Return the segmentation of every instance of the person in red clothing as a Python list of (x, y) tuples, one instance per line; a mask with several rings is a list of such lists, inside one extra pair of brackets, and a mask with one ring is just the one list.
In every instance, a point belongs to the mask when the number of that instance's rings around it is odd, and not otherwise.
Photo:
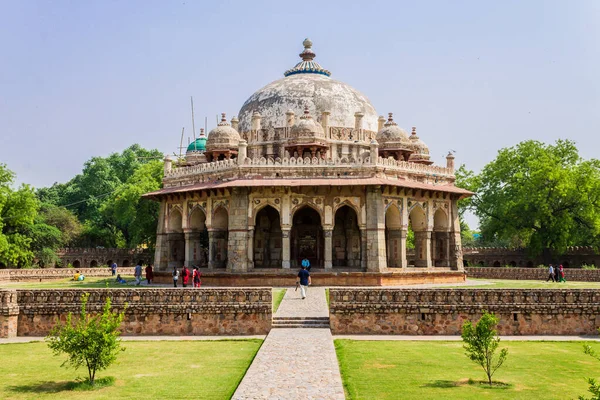
[(149, 264), (145, 269), (145, 273), (148, 285), (151, 284), (151, 283), (153, 279), (153, 269), (152, 264)]
[(201, 284), (201, 273), (198, 267), (196, 266), (195, 265), (193, 272), (193, 277), (192, 275), (193, 282), (193, 286), (199, 288), (200, 288)]
[(186, 287), (189, 282), (190, 276), (190, 272), (186, 266), (184, 264), (182, 271), (182, 281), (183, 287)]

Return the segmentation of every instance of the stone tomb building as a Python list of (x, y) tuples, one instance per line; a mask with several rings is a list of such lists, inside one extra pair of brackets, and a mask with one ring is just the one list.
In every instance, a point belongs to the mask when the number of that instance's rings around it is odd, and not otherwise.
[[(284, 77), (260, 89), (245, 102), (238, 115), (228, 122), (224, 113), (217, 127), (191, 143), (183, 161), (165, 158), (163, 189), (145, 195), (161, 203), (155, 262), (157, 271), (172, 271), (173, 267), (198, 265), (204, 268), (203, 281), (218, 284), (287, 284), (304, 257), (310, 260), (313, 273), (322, 274), (322, 281), (331, 284), (395, 284), (401, 282), (464, 281), (457, 201), (471, 193), (454, 185), (454, 157), (449, 153), (446, 166), (432, 166), (428, 148), (413, 128), (410, 134), (395, 124), (391, 112), (387, 118), (378, 115), (367, 97), (347, 84), (331, 79), (331, 73), (317, 64), (310, 40), (305, 39), (300, 63), (284, 73)], [(409, 226), (415, 237), (415, 256), (407, 257), (406, 245)]]

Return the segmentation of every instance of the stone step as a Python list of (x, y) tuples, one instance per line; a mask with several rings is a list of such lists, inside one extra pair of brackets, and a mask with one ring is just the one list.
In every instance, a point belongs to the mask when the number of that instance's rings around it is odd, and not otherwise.
[(273, 317), (273, 321), (286, 320), (302, 321), (309, 320), (328, 321), (329, 321), (329, 317)]
[(329, 325), (329, 321), (273, 321), (273, 324), (282, 325)]
[(330, 328), (329, 324), (283, 324), (273, 323), (272, 325), (272, 329), (279, 328), (325, 328), (329, 329)]

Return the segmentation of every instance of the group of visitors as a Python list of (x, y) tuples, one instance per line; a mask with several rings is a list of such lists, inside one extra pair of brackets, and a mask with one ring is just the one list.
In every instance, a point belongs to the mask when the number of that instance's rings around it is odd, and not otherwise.
[(566, 282), (564, 269), (562, 264), (557, 267), (555, 267), (551, 264), (550, 264), (548, 269), (549, 275), (546, 281), (547, 283), (550, 279), (553, 282)]
[[(190, 277), (194, 288), (201, 288), (201, 277), (202, 273), (198, 267), (194, 266), (192, 272), (184, 265), (181, 271), (182, 282), (182, 286), (185, 287), (190, 283)], [(173, 279), (174, 287), (177, 287), (178, 282), (180, 273), (175, 266), (172, 273)]]
[[(136, 286), (139, 286), (141, 284), (142, 276), (142, 263), (138, 262), (134, 270), (134, 274), (136, 281)], [(145, 277), (149, 286), (152, 282), (153, 278), (153, 268), (152, 264), (149, 264), (145, 269)]]
[(77, 270), (74, 275), (73, 280), (76, 281), (83, 281), (85, 278), (85, 276)]

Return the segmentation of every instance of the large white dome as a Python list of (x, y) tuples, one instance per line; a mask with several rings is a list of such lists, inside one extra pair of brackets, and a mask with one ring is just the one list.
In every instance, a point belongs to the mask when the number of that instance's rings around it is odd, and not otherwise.
[(286, 77), (271, 83), (254, 93), (244, 104), (239, 113), (239, 126), (241, 133), (251, 130), (251, 116), (257, 110), (262, 117), (261, 122), (261, 127), (286, 127), (286, 111), (291, 110), (300, 118), (306, 105), (311, 113), (320, 123), (322, 111), (330, 111), (329, 126), (355, 128), (355, 112), (363, 112), (363, 128), (372, 131), (377, 131), (378, 123), (378, 115), (367, 97), (352, 87), (342, 82), (329, 78), (330, 72), (324, 69), (317, 63), (313, 61), (315, 55), (311, 49), (312, 43), (307, 39), (304, 43), (305, 49), (300, 55), (304, 60), (285, 73)]

